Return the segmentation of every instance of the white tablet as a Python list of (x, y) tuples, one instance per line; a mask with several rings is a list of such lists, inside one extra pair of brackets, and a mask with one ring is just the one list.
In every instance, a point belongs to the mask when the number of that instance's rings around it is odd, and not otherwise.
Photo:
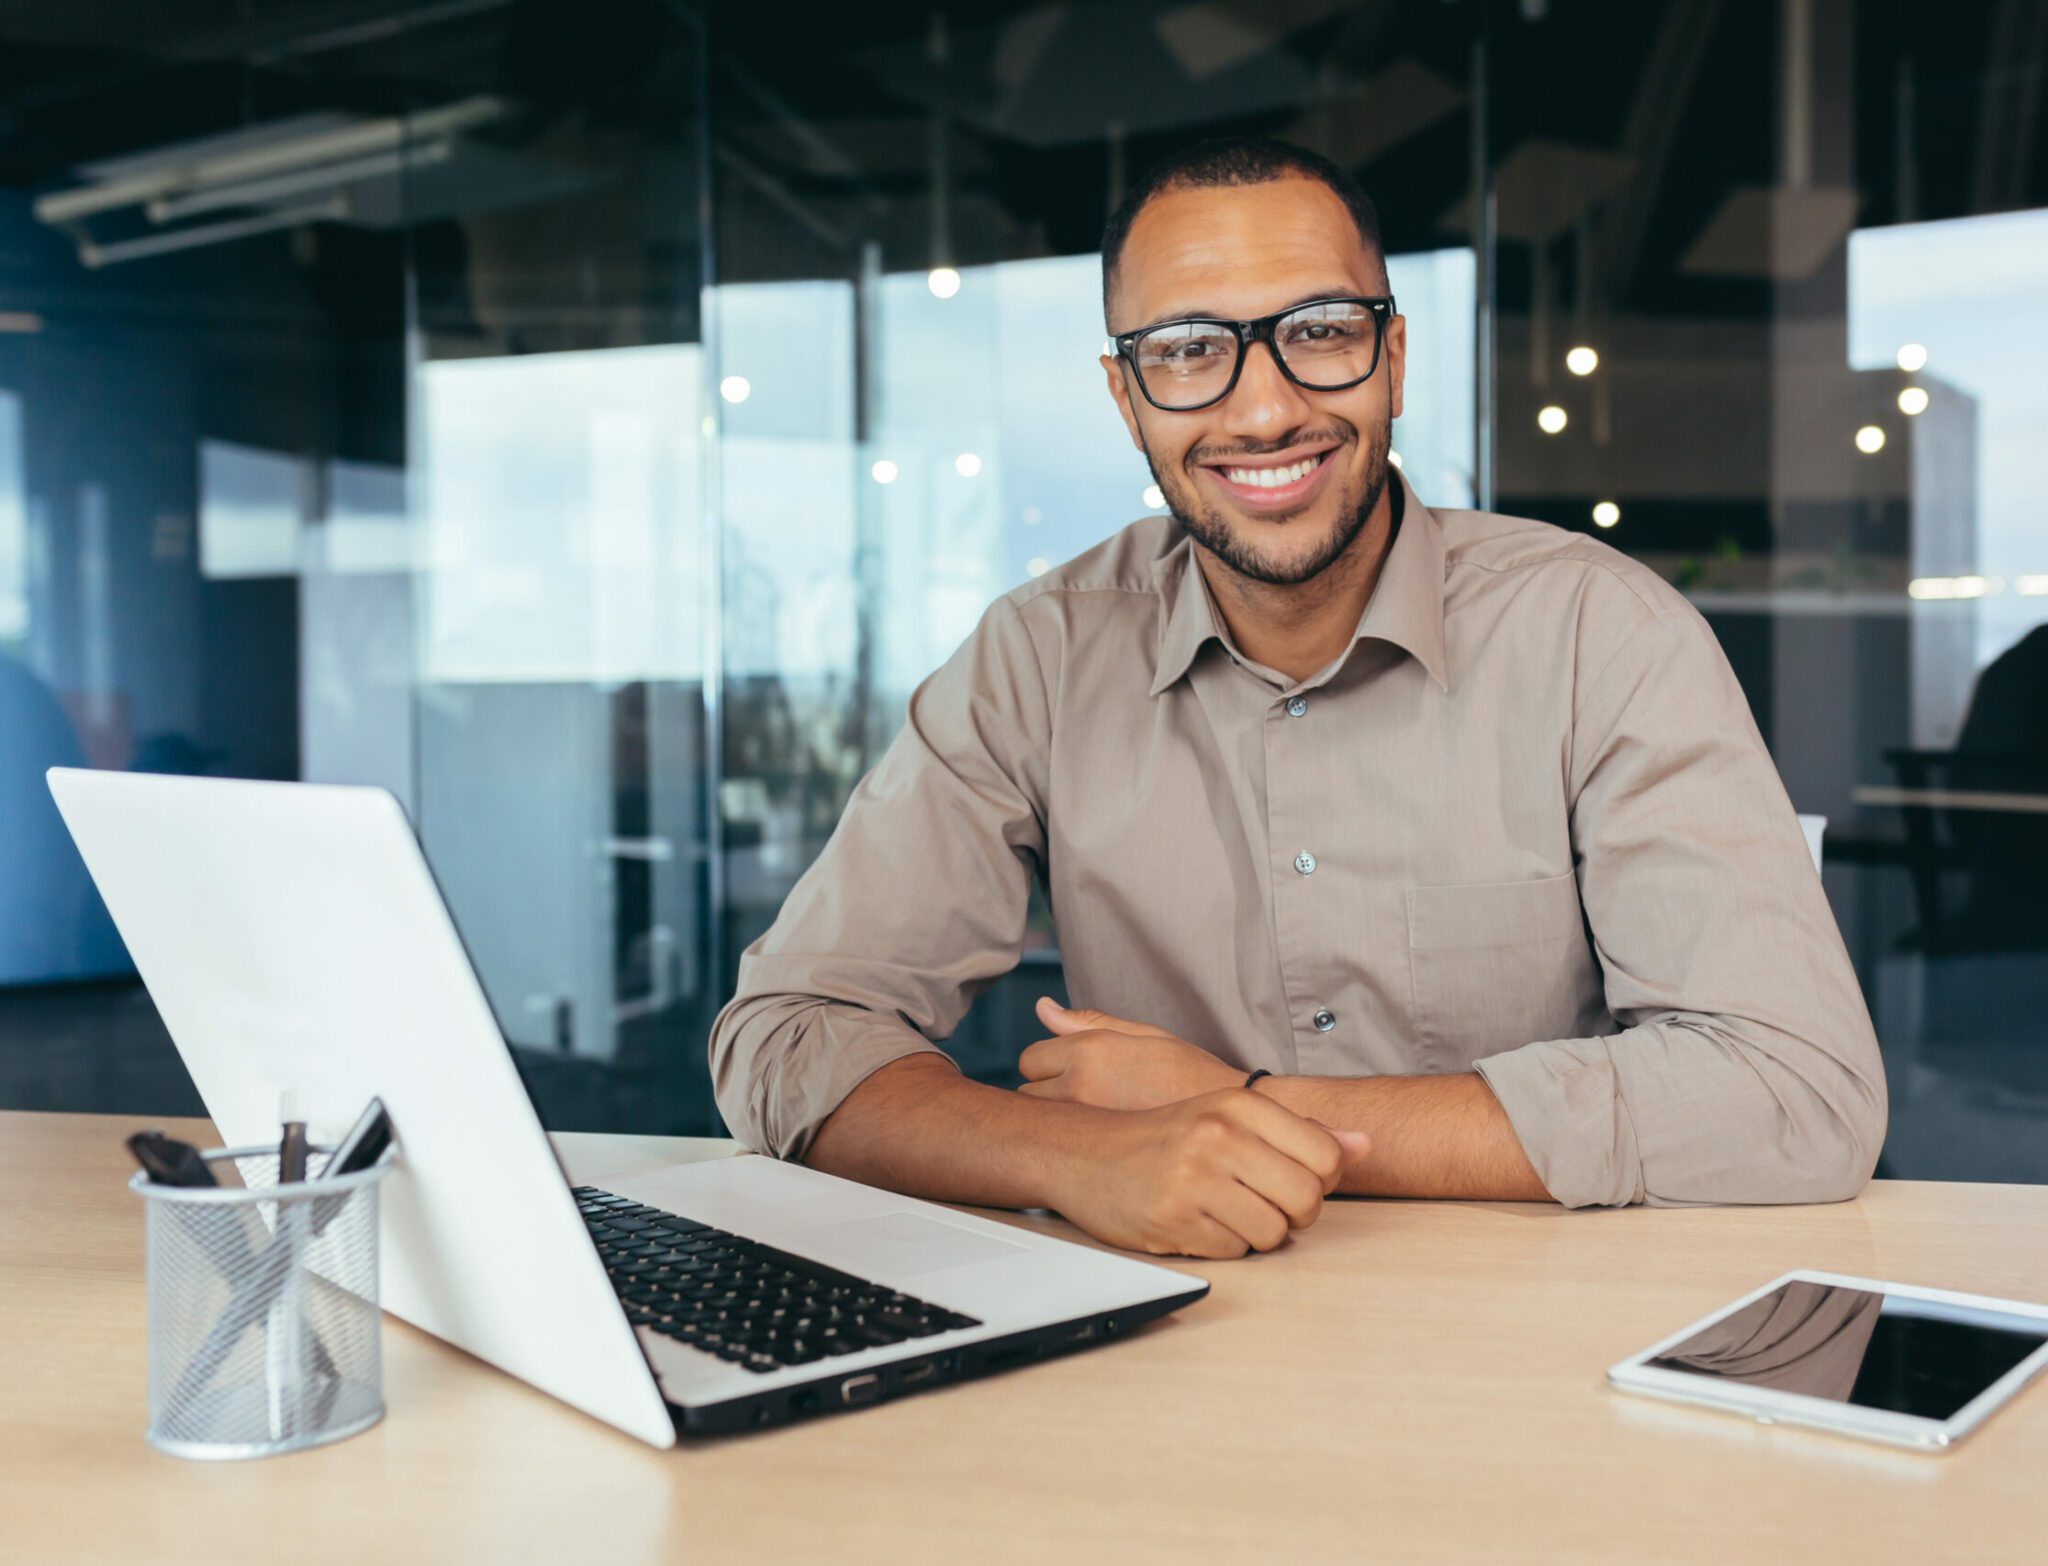
[(1795, 1270), (1609, 1369), (1609, 1381), (1622, 1390), (1739, 1413), (1763, 1423), (1791, 1423), (1922, 1450), (1942, 1450), (1964, 1437), (2048, 1364), (2048, 1306), (1810, 1271)]

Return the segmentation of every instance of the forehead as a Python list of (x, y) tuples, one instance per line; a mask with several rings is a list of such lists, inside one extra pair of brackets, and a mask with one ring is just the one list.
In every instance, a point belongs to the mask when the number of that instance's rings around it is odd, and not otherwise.
[(1292, 178), (1258, 184), (1169, 191), (1147, 202), (1131, 227), (1117, 270), (1114, 324), (1118, 330), (1179, 314), (1210, 313), (1241, 319), (1259, 317), (1314, 292), (1335, 286), (1359, 294), (1377, 293), (1379, 271), (1343, 201), (1321, 181)]

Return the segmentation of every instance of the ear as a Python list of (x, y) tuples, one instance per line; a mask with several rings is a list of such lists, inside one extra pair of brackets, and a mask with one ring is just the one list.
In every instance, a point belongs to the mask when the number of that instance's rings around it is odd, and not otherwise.
[(1136, 449), (1142, 454), (1146, 451), (1135, 408), (1132, 402), (1124, 361), (1115, 354), (1103, 354), (1099, 361), (1104, 368), (1109, 390)]
[(1403, 411), (1403, 388), (1405, 369), (1405, 317), (1397, 314), (1388, 323), (1384, 347), (1389, 378), (1390, 400), (1390, 418), (1399, 418)]

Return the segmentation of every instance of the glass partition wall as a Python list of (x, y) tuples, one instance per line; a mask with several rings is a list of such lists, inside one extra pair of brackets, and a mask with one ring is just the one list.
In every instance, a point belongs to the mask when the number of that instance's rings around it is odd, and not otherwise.
[[(174, 1110), (190, 1091), (35, 783), (47, 762), (383, 783), (407, 801), (515, 1052), (551, 1125), (656, 1131), (712, 1130), (704, 1037), (737, 967), (900, 724), (908, 696), (999, 596), (1161, 504), (1101, 385), (1100, 225), (1139, 168), (1196, 135), (1265, 131), (1307, 143), (1356, 171), (1379, 203), (1410, 351), (1399, 460), (1427, 503), (1488, 506), (1587, 532), (1645, 561), (1693, 598), (1723, 641), (1799, 810), (1828, 816), (1824, 876), (1892, 1068), (1891, 1175), (2048, 1180), (2047, 1057), (2048, 529), (2038, 517), (2048, 141), (2040, 104), (2048, 5), (1964, 0), (1940, 10), (1831, 0), (1688, 0), (1662, 7), (1552, 3), (873, 6), (814, 17), (792, 49), (786, 13), (639, 0), (590, 16), (556, 0), (451, 7), (305, 0), (223, 30), (204, 6), (167, 8), (177, 44), (148, 55), (91, 3), (19, 23), (0, 159), (0, 585), (0, 889), (0, 1103)], [(1041, 903), (1020, 968), (981, 998), (952, 1045), (977, 1076), (1010, 1082), (1037, 993), (1061, 993), (1057, 932)]]

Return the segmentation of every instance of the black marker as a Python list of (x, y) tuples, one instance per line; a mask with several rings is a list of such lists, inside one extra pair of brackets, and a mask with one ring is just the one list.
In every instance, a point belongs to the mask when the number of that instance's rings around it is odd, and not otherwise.
[(283, 1123), (278, 1158), (278, 1181), (279, 1185), (300, 1183), (306, 1179), (308, 1144), (305, 1121), (287, 1120)]
[(182, 1187), (216, 1187), (218, 1183), (200, 1152), (189, 1144), (170, 1137), (160, 1130), (138, 1132), (127, 1139), (126, 1145), (153, 1183)]

